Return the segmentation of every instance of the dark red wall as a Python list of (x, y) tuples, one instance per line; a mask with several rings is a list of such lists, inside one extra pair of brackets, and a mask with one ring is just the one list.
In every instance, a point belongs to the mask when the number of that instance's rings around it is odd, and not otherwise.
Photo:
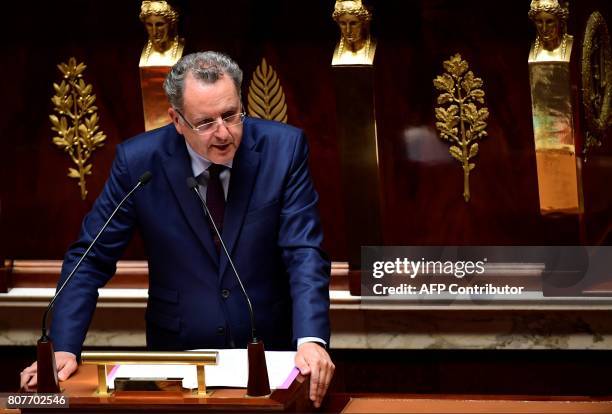
[[(610, 225), (609, 166), (606, 162), (611, 151), (609, 139), (584, 169), (586, 214), (580, 222), (577, 217), (542, 217), (539, 212), (527, 56), (535, 32), (527, 16), (530, 1), (495, 2), (488, 0), (371, 0), (374, 11), (373, 31), (378, 39), (375, 73), (376, 108), (384, 207), (384, 235), (386, 244), (546, 244), (606, 241)], [(0, 114), (0, 228), (2, 244), (0, 254), (10, 258), (58, 259), (76, 236), (82, 218), (101, 189), (113, 159), (115, 145), (143, 130), (137, 60), (147, 36), (138, 18), (140, 1), (58, 1), (37, 3), (23, 2), (6, 5), (0, 35), (5, 40), (0, 65), (0, 80), (4, 97)], [(320, 206), (325, 232), (325, 245), (334, 260), (347, 259), (345, 228), (359, 223), (345, 223), (336, 124), (336, 110), (330, 63), (338, 33), (331, 16), (334, 0), (301, 2), (279, 1), (183, 1), (179, 4), (184, 15), (180, 30), (187, 40), (187, 50), (224, 50), (241, 64), (245, 72), (245, 90), (255, 67), (264, 56), (279, 74), (287, 98), (289, 122), (305, 130), (310, 140), (312, 173), (321, 198)], [(442, 62), (458, 51), (484, 81), (487, 105), (490, 111), (489, 136), (482, 141), (476, 169), (471, 174), (472, 200), (467, 205), (462, 198), (462, 170), (436, 135), (434, 113), (436, 93), (431, 80), (442, 71)], [(60, 80), (56, 65), (72, 56), (88, 64), (84, 79), (93, 85), (103, 131), (108, 135), (106, 145), (93, 155), (94, 174), (88, 178), (89, 197), (83, 203), (75, 180), (66, 178), (69, 158), (53, 145), (48, 115), (52, 112), (52, 83)], [(590, 11), (600, 10), (612, 25), (609, 0), (579, 0), (571, 5), (570, 32), (575, 35), (574, 62), (579, 61), (583, 30)], [(125, 257), (142, 258), (141, 244), (134, 243)]]

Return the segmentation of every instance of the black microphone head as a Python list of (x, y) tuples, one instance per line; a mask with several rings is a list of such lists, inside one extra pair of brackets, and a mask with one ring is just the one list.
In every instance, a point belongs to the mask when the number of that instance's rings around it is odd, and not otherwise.
[(186, 180), (187, 186), (191, 189), (197, 188), (198, 184), (197, 180), (193, 177), (188, 177)]
[(143, 173), (139, 180), (140, 184), (143, 186), (147, 184), (151, 179), (152, 177), (152, 173), (149, 171), (145, 171), (147, 172)]

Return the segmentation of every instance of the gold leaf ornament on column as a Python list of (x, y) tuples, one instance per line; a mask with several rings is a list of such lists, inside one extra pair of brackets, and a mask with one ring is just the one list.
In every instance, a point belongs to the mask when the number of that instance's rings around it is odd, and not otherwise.
[(92, 84), (86, 84), (83, 78), (83, 73), (86, 68), (84, 63), (78, 63), (72, 56), (67, 63), (61, 63), (57, 66), (63, 75), (62, 82), (53, 84), (55, 94), (51, 99), (56, 113), (49, 116), (52, 126), (52, 130), (58, 134), (52, 138), (53, 143), (68, 154), (76, 168), (68, 168), (68, 177), (77, 179), (81, 194), (81, 198), (85, 200), (87, 193), (85, 176), (92, 174), (92, 164), (87, 162), (96, 149), (104, 145), (107, 136), (99, 130), (97, 108), (94, 104), (97, 97), (92, 92)]
[(264, 57), (261, 63), (254, 72), (249, 86), (248, 101), (248, 112), (250, 116), (269, 120), (273, 120), (286, 123), (287, 121), (287, 107), (283, 90), (278, 77), (272, 66), (268, 65)]
[(440, 107), (435, 108), (436, 126), (442, 139), (449, 141), (451, 145), (449, 152), (451, 156), (461, 163), (464, 174), (464, 188), (463, 195), (466, 202), (470, 201), (469, 174), (476, 166), (473, 159), (479, 153), (479, 146), (477, 140), (487, 135), (486, 129), (489, 112), (487, 108), (483, 106), (485, 94), (482, 79), (476, 77), (469, 67), (468, 63), (462, 59), (460, 54), (457, 54), (442, 64), (447, 72), (436, 77), (433, 82), (435, 87), (440, 93), (436, 101)]
[(593, 148), (602, 146), (602, 141), (607, 129), (612, 126), (612, 47), (607, 23), (600, 12), (594, 11), (588, 19), (583, 42), (581, 65), (582, 83), (583, 92), (582, 96), (586, 125), (585, 141), (583, 151), (584, 160), (586, 163), (589, 152)]

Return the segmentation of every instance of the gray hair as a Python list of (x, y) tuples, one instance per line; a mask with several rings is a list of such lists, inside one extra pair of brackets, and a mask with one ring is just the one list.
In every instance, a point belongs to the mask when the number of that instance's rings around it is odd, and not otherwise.
[(174, 65), (164, 81), (163, 87), (171, 106), (183, 111), (183, 103), (184, 85), (187, 74), (192, 73), (195, 78), (205, 83), (210, 84), (214, 83), (225, 74), (229, 75), (234, 83), (239, 97), (241, 96), (241, 86), (243, 75), (242, 71), (235, 61), (228, 56), (219, 52), (209, 51), (189, 54), (183, 57)]

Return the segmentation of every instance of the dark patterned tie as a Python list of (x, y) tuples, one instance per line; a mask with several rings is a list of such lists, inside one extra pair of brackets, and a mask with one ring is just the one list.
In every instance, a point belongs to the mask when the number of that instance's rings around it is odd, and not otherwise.
[[(207, 184), (206, 199), (209, 210), (214, 221), (220, 233), (222, 233), (224, 213), (225, 209), (225, 197), (223, 187), (220, 178), (220, 173), (227, 167), (217, 164), (211, 164), (208, 169), (209, 175), (209, 179)], [(211, 224), (211, 230), (217, 252), (219, 253), (221, 245), (219, 240)]]

